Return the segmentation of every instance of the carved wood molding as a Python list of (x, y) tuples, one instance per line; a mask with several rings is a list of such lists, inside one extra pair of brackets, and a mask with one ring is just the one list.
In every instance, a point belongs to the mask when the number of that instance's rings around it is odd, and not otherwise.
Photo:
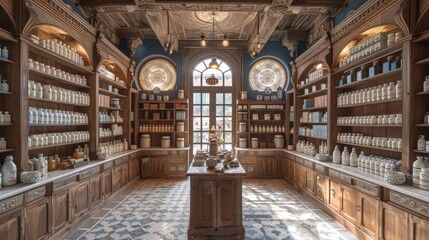
[[(48, 14), (48, 15), (64, 25), (68, 26), (76, 32), (73, 33), (86, 41), (91, 43), (95, 43), (96, 29), (89, 24), (76, 13), (66, 5), (63, 1), (59, 0), (25, 0), (28, 8), (39, 14)], [(49, 22), (44, 23), (49, 25)]]
[(346, 19), (338, 25), (332, 30), (332, 41), (335, 42), (339, 40), (344, 36), (360, 26), (373, 17), (378, 15), (385, 10), (393, 5), (399, 2), (396, 0), (370, 0), (365, 3), (358, 9), (355, 12), (351, 17)]
[(97, 50), (103, 58), (103, 59), (107, 60), (107, 59), (111, 60), (115, 60), (116, 63), (120, 65), (128, 65), (130, 59), (115, 46), (106, 38), (102, 35), (99, 36), (97, 43)]
[[(313, 58), (320, 54), (324, 57), (325, 57), (330, 53), (331, 45), (327, 36), (325, 34), (325, 37), (321, 38), (295, 60), (295, 64), (296, 64), (298, 68), (302, 65), (303, 65), (307, 62), (314, 62)], [(322, 62), (326, 63), (326, 59)]]
[(420, 200), (404, 195), (394, 191), (389, 191), (389, 200), (399, 205), (409, 209), (417, 212), (426, 216), (429, 216), (429, 204)]

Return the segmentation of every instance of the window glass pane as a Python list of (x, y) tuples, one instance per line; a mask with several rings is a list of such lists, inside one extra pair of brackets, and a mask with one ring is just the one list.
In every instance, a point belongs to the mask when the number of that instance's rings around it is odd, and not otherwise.
[(225, 111), (224, 115), (227, 116), (232, 116), (232, 106), (228, 105), (229, 106), (225, 106)]
[(230, 93), (225, 93), (225, 104), (232, 104), (232, 94)]
[(232, 75), (231, 71), (229, 71), (224, 74), (225, 78), (224, 82), (224, 86), (232, 86)]
[(209, 121), (209, 117), (203, 117), (202, 120), (202, 130), (205, 131), (209, 131), (210, 128), (209, 123), (210, 123)]
[(224, 144), (224, 149), (231, 150), (232, 150), (232, 144)]
[(216, 117), (216, 127), (218, 130), (219, 126), (222, 126), (222, 131), (225, 129), (223, 117)]
[(196, 143), (201, 143), (201, 133), (199, 132), (194, 132), (193, 135), (193, 142)]
[(223, 106), (216, 106), (216, 116), (223, 116), (224, 112), (223, 111)]
[(202, 106), (202, 115), (205, 116), (209, 116), (210, 114), (210, 106)]
[(200, 131), (201, 129), (201, 118), (199, 117), (194, 117), (193, 120), (193, 130), (196, 131)]
[(204, 71), (206, 68), (206, 64), (205, 66), (203, 62), (202, 62), (196, 66), (195, 69), (196, 70), (200, 72)]
[(202, 143), (209, 143), (209, 132), (202, 132)]
[(202, 93), (202, 99), (201, 103), (204, 104), (210, 104), (210, 94), (208, 93)]
[(230, 69), (228, 65), (224, 62), (222, 62), (219, 67), (219, 70), (223, 72), (225, 72), (229, 70)]
[(193, 86), (201, 86), (201, 73), (197, 71), (193, 71)]
[(232, 133), (230, 132), (224, 132), (224, 142), (227, 143), (232, 143)]
[(232, 117), (225, 117), (225, 131), (232, 131)]
[(194, 93), (193, 96), (193, 100), (194, 104), (201, 104), (201, 94), (199, 93)]
[(201, 116), (201, 106), (199, 105), (195, 106), (194, 104), (193, 109), (193, 115), (196, 116)]
[(201, 145), (199, 144), (194, 144), (193, 147), (193, 154), (195, 155), (197, 151), (197, 150), (201, 150)]
[(222, 93), (217, 93), (216, 96), (216, 104), (223, 104), (223, 100), (224, 94)]
[(208, 67), (210, 62), (211, 62), (211, 58), (204, 60), (205, 65)]

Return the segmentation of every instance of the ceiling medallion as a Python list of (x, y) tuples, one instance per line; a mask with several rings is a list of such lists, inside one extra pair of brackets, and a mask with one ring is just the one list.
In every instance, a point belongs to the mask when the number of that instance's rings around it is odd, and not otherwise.
[(196, 18), (201, 21), (207, 23), (211, 23), (213, 19), (213, 13), (215, 13), (214, 16), (214, 20), (219, 23), (220, 22), (226, 19), (229, 15), (229, 13), (227, 12), (223, 12), (215, 11), (217, 12), (209, 11), (196, 11), (195, 14)]
[(265, 92), (271, 91), (273, 89), (277, 89), (279, 88), (284, 89), (286, 81), (286, 71), (281, 63), (273, 59), (269, 58), (265, 58), (257, 61), (251, 67), (249, 71), (249, 84), (252, 90), (256, 91)]
[(177, 75), (175, 67), (171, 62), (165, 59), (156, 58), (151, 60), (150, 60), (144, 64), (139, 73), (138, 78), (139, 83), (142, 90), (149, 91), (167, 91), (173, 89), (176, 85)]

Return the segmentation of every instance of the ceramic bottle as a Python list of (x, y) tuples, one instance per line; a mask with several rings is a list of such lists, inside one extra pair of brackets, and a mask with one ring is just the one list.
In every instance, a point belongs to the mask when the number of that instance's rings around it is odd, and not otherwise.
[(17, 184), (17, 170), (16, 166), (13, 161), (13, 157), (10, 155), (8, 156), (7, 156), (1, 169), (2, 177), (2, 186), (12, 186), (16, 184)]
[(424, 92), (429, 91), (429, 76), (426, 76), (425, 79), (423, 86), (423, 90)]
[(413, 182), (412, 180), (413, 185), (418, 187), (420, 183), (420, 173), (422, 168), (425, 168), (425, 164), (422, 156), (417, 156), (417, 160), (413, 163)]
[(426, 146), (425, 135), (420, 135), (417, 143), (417, 150), (422, 151), (424, 151)]
[(347, 166), (351, 165), (350, 164), (350, 155), (348, 151), (347, 147), (344, 147), (344, 149), (342, 153), (341, 160), (341, 164)]
[(336, 145), (333, 152), (333, 163), (340, 164), (341, 162), (341, 155), (338, 145)]
[(350, 166), (355, 167), (359, 166), (358, 165), (358, 158), (355, 148), (352, 148), (352, 151), (350, 155)]
[(395, 87), (396, 89), (395, 88), (396, 98), (398, 99), (402, 98), (402, 80), (398, 80), (396, 85)]

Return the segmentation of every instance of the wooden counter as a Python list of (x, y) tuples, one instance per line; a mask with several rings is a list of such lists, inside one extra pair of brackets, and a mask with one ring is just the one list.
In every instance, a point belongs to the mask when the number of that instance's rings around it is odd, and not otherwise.
[(227, 169), (224, 173), (217, 173), (213, 170), (209, 170), (205, 167), (194, 167), (191, 165), (186, 175), (190, 177), (191, 186), (190, 201), (190, 218), (188, 232), (188, 239), (192, 239), (224, 237), (234, 237), (238, 239), (244, 239), (245, 230), (242, 224), (242, 177), (247, 174), (240, 164), (240, 167)]

